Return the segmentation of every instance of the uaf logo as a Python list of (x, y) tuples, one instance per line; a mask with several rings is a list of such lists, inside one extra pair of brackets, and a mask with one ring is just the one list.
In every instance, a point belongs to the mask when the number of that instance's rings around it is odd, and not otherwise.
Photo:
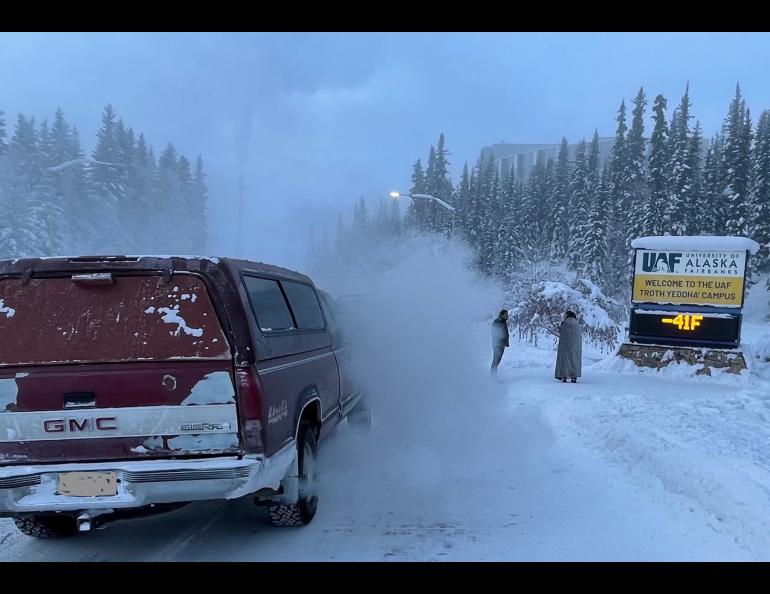
[(681, 261), (683, 253), (663, 252), (643, 252), (642, 270), (645, 272), (673, 273), (676, 265)]

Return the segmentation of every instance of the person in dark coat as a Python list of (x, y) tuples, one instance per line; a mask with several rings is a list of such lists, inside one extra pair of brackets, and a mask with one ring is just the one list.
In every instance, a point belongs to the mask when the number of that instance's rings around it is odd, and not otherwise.
[(490, 371), (491, 374), (496, 376), (498, 366), (502, 358), (505, 348), (509, 346), (509, 332), (507, 323), (508, 317), (508, 310), (502, 309), (497, 318), (493, 321), (492, 326), (493, 359)]
[(582, 367), (582, 334), (581, 327), (574, 312), (568, 310), (560, 328), (555, 374), (556, 379), (566, 383), (568, 379), (573, 383), (577, 383), (577, 378), (581, 377)]

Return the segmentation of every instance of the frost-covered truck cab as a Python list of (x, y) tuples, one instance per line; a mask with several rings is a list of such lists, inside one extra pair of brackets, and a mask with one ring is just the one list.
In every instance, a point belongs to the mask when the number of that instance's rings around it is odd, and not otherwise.
[(317, 443), (353, 410), (359, 416), (365, 403), (348, 378), (346, 346), (335, 323), (332, 300), (302, 274), (257, 262), (199, 257), (108, 256), (0, 261), (0, 516), (13, 518), (22, 533), (42, 537), (70, 535), (110, 520), (170, 510), (192, 501), (230, 499), (248, 496), (267, 506), (274, 524), (303, 526), (314, 517), (317, 505)]

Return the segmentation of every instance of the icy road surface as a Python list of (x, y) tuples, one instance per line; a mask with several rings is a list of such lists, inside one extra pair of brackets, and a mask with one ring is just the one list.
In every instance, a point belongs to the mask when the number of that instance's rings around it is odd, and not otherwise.
[(550, 379), (554, 352), (516, 343), (505, 354), (498, 394), (504, 407), (510, 439), (505, 456), (475, 454), (453, 467), (426, 447), (380, 448), (378, 428), (366, 436), (344, 426), (322, 449), (325, 479), (318, 513), (312, 525), (300, 529), (271, 528), (264, 512), (246, 500), (224, 503), (197, 503), (167, 515), (110, 525), (105, 529), (66, 540), (40, 541), (19, 534), (9, 520), (0, 520), (0, 560), (60, 561), (134, 560), (138, 561), (273, 560), (770, 560), (770, 385), (767, 367), (760, 364), (746, 377), (692, 378), (683, 370), (642, 373), (619, 364), (586, 362), (584, 383), (563, 385)]

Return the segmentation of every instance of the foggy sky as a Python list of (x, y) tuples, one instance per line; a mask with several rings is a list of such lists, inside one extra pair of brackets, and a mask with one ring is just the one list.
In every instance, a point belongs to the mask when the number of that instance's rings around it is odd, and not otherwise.
[(237, 177), (243, 173), (247, 187), (244, 226), (248, 257), (302, 268), (309, 221), (333, 223), (341, 209), (347, 212), (361, 194), (372, 200), (395, 188), (408, 189), (411, 162), (425, 154), (440, 132), (445, 132), (454, 175), (465, 160), (474, 162), (482, 146), (501, 141), (557, 143), (563, 135), (572, 142), (591, 135), (596, 127), (602, 136), (614, 135), (614, 117), (621, 98), (629, 102), (641, 84), (651, 100), (659, 92), (668, 98), (670, 114), (689, 79), (694, 112), (709, 137), (719, 128), (738, 81), (755, 118), (770, 105), (770, 34), (655, 34), (629, 33), (543, 34), (389, 34), (381, 33), (269, 34), (115, 33), (105, 34), (0, 33), (0, 109), (5, 110), (10, 134), (18, 111), (42, 119), (61, 107), (69, 121), (79, 127), (85, 150), (90, 151), (103, 106), (110, 101), (126, 124), (143, 133), (158, 151), (170, 140), (188, 159), (202, 153), (210, 176), (212, 239), (211, 254), (227, 255), (233, 252)]

